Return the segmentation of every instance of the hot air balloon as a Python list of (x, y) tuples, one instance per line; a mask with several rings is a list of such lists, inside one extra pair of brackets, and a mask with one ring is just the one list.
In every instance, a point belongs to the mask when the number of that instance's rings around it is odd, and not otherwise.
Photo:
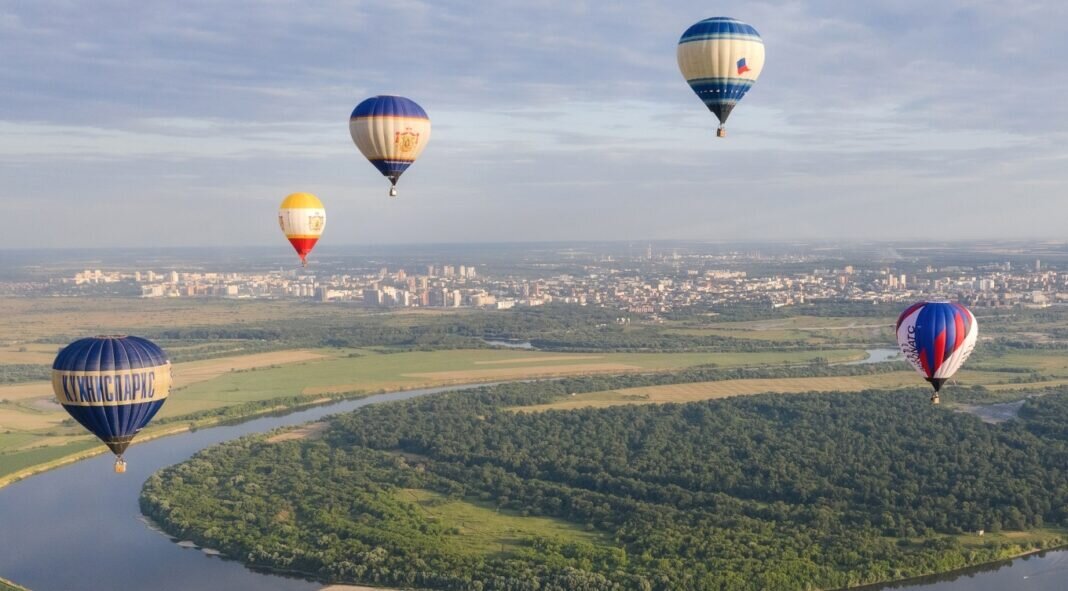
[(322, 203), (314, 194), (299, 192), (291, 194), (285, 198), (280, 206), (278, 217), (279, 226), (296, 251), (301, 260), (302, 266), (307, 266), (306, 256), (311, 252), (325, 228), (326, 214)]
[(939, 404), (939, 392), (942, 386), (963, 364), (973, 351), (977, 338), (977, 323), (973, 314), (961, 304), (949, 302), (919, 302), (906, 309), (898, 319), (896, 327), (897, 339), (902, 352), (915, 369), (935, 388), (931, 399), (932, 403)]
[(366, 99), (357, 105), (351, 115), (349, 125), (350, 135), (360, 151), (391, 183), (390, 196), (397, 196), (396, 184), (399, 178), (418, 157), (430, 139), (431, 123), (425, 111), (412, 100), (398, 96), (381, 95)]
[(677, 60), (682, 74), (693, 90), (720, 122), (717, 137), (725, 137), (726, 132), (724, 125), (732, 110), (757, 80), (764, 65), (765, 51), (763, 42), (758, 32), (750, 25), (729, 17), (713, 17), (698, 22), (685, 31), (680, 39), (677, 50)]
[(135, 436), (154, 417), (168, 397), (171, 384), (171, 365), (165, 354), (157, 345), (141, 337), (112, 335), (86, 338), (75, 341), (60, 351), (53, 364), (52, 385), (57, 401), (80, 424), (102, 440), (116, 456), (115, 471), (122, 474), (127, 466), (122, 455)]

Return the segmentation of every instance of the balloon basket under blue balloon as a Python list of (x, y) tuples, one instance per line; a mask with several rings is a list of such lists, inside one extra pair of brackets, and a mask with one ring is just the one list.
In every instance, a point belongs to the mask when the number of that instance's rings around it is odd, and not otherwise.
[(116, 459), (114, 466), (114, 472), (117, 474), (122, 474), (126, 472), (127, 463), (121, 456)]

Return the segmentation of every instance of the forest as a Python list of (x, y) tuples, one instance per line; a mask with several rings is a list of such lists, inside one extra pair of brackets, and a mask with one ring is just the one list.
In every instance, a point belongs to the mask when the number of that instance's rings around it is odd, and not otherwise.
[[(149, 478), (142, 492), (141, 509), (174, 536), (190, 539), (254, 566), (297, 573), (330, 582), (354, 582), (432, 589), (533, 590), (684, 590), (832, 589), (951, 570), (1065, 542), (1068, 518), (1068, 387), (1026, 401), (1017, 420), (997, 425), (928, 404), (925, 391), (761, 395), (683, 404), (621, 406), (594, 410), (523, 412), (523, 406), (547, 402), (586, 388), (624, 387), (600, 377), (502, 385), (371, 406), (334, 418), (319, 437), (279, 442), (257, 435), (212, 448)], [(509, 516), (551, 518), (588, 536), (534, 535), (493, 550), (474, 551), (461, 528), (398, 493), (421, 490), (450, 502)], [(1040, 530), (1046, 537), (1011, 539), (998, 535), (1003, 530)], [(989, 532), (985, 539), (969, 535), (981, 529)]]

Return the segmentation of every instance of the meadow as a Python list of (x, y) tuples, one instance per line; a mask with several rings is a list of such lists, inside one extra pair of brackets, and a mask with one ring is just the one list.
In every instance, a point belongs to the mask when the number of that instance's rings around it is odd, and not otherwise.
[(391, 491), (396, 499), (415, 508), (428, 521), (446, 528), (444, 537), (463, 552), (483, 556), (504, 555), (531, 544), (533, 540), (540, 538), (566, 543), (579, 542), (610, 547), (612, 542), (601, 532), (588, 531), (566, 520), (545, 517), (523, 516), (516, 512), (488, 504), (483, 505), (468, 499), (451, 498), (440, 493), (424, 489), (398, 488)]
[[(249, 403), (298, 396), (306, 397), (308, 402), (325, 401), (324, 396), (342, 394), (362, 394), (448, 385), (593, 374), (611, 374), (669, 370), (707, 364), (728, 367), (774, 364), (804, 364), (819, 358), (835, 361), (845, 361), (864, 357), (861, 350), (824, 350), (751, 353), (631, 353), (575, 354), (493, 349), (385, 352), (367, 349), (320, 349), (275, 351), (174, 364), (175, 387), (157, 419), (179, 420), (191, 414)], [(95, 448), (94, 440), (73, 423), (54, 401), (49, 382), (33, 382), (0, 387), (0, 478)], [(144, 436), (176, 429), (172, 423), (162, 427), (147, 427)]]

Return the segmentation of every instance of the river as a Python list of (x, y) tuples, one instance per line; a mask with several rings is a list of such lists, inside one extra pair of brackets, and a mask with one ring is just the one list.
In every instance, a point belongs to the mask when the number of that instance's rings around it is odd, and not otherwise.
[[(317, 583), (253, 571), (236, 562), (210, 555), (198, 549), (183, 547), (167, 536), (148, 527), (141, 517), (138, 501), (141, 485), (154, 471), (185, 460), (200, 449), (244, 435), (307, 422), (379, 402), (400, 400), (471, 386), (457, 386), (379, 395), (231, 425), (208, 428), (150, 441), (132, 447), (126, 455), (129, 463), (126, 475), (112, 474), (112, 455), (102, 455), (32, 477), (0, 490), (0, 575), (36, 591), (111, 591), (117, 589), (168, 591), (223, 589), (230, 591), (314, 591), (322, 587)], [(884, 587), (906, 591), (982, 591), (1020, 588), (1032, 591), (1064, 591), (1068, 568), (1068, 551), (1056, 551), (970, 572), (926, 582)]]

